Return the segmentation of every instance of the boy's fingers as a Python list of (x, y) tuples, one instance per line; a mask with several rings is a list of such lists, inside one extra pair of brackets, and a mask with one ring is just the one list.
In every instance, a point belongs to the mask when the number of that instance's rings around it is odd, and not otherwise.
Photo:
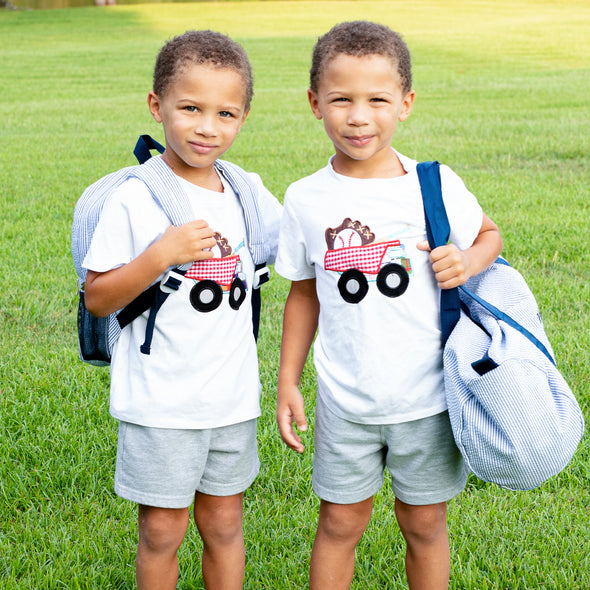
[(417, 249), (423, 251), (430, 251), (431, 249), (428, 241), (426, 240), (423, 241), (418, 243), (417, 242), (416, 247)]
[(195, 220), (188, 223), (193, 226), (195, 229), (199, 229), (208, 227), (208, 223), (204, 220), (200, 219), (202, 220)]
[(282, 430), (280, 427), (281, 437), (285, 444), (290, 448), (300, 453), (304, 452), (304, 446), (302, 443), (301, 439), (295, 432), (291, 426), (286, 430)]
[(283, 440), (288, 447), (295, 451), (299, 453), (304, 453), (304, 446), (301, 441), (299, 437), (293, 433), (292, 435), (288, 436), (282, 436)]
[(307, 422), (304, 415), (300, 416), (298, 421), (296, 420), (294, 415), (290, 410), (284, 413), (279, 411), (277, 414), (277, 421), (281, 437), (287, 446), (298, 452), (302, 453), (304, 449), (301, 439), (294, 430), (293, 425), (293, 421), (297, 426), (298, 430), (303, 431), (307, 430)]
[(303, 432), (307, 431), (308, 426), (305, 414), (302, 412), (294, 412), (293, 414), (293, 418), (296, 425), (299, 431)]

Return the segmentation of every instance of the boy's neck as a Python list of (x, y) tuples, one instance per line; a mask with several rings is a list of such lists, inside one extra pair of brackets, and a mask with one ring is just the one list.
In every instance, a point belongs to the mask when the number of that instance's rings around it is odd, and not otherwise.
[(224, 192), (224, 188), (218, 173), (213, 165), (201, 168), (187, 166), (181, 161), (173, 157), (165, 150), (162, 156), (164, 161), (176, 175), (197, 186), (205, 189), (217, 192)]
[(335, 172), (341, 175), (351, 177), (363, 179), (378, 178), (393, 178), (405, 175), (406, 172), (394, 149), (390, 149), (382, 154), (378, 154), (366, 160), (354, 160), (337, 151), (332, 160), (332, 166)]

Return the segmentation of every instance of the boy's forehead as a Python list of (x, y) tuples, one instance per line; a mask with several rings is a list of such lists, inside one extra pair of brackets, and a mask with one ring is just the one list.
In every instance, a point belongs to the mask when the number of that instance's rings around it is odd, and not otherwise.
[(236, 68), (229, 66), (220, 64), (213, 62), (202, 62), (187, 61), (180, 66), (177, 70), (177, 76), (182, 77), (180, 76), (192, 75), (196, 77), (210, 77), (212, 73), (217, 78), (222, 78), (226, 76), (230, 79), (237, 77), (239, 77), (241, 81), (245, 83), (246, 81), (244, 74)]
[(186, 98), (211, 97), (223, 98), (232, 102), (242, 102), (245, 107), (247, 97), (246, 82), (242, 73), (233, 68), (219, 67), (214, 64), (202, 64), (188, 63), (178, 70), (170, 89), (176, 97), (182, 96)]
[(176, 84), (184, 82), (189, 84), (193, 82), (205, 85), (215, 84), (226, 86), (238, 86), (243, 87), (245, 92), (246, 80), (242, 72), (234, 68), (224, 66), (220, 66), (214, 63), (200, 63), (188, 62), (176, 71), (175, 82)]
[(397, 68), (397, 64), (389, 55), (375, 54), (369, 54), (360, 56), (338, 53), (324, 63), (320, 73), (319, 81), (320, 85), (328, 81), (334, 82), (336, 78), (339, 82), (349, 81), (353, 82), (355, 77), (362, 73), (365, 77), (378, 78), (383, 81), (390, 80), (401, 84), (401, 78)]

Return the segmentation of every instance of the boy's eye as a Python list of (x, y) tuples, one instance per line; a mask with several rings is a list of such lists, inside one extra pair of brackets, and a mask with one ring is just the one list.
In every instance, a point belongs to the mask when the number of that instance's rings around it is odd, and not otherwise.
[(349, 99), (345, 97), (338, 97), (332, 100), (334, 101), (331, 101), (335, 103), (342, 102), (348, 102)]
[(191, 105), (188, 105), (184, 107), (184, 111), (185, 110), (189, 112), (197, 112), (198, 110), (199, 109), (195, 106)]
[(230, 118), (234, 115), (228, 111), (220, 111), (219, 114), (221, 117), (226, 118)]

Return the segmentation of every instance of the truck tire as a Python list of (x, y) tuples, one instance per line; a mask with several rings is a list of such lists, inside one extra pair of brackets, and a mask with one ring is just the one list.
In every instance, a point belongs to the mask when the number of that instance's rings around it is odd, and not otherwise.
[(388, 297), (395, 298), (401, 296), (407, 289), (409, 282), (409, 276), (406, 270), (400, 265), (396, 263), (389, 263), (382, 267), (379, 272), (377, 278), (377, 287), (382, 294)]
[(195, 309), (201, 312), (209, 312), (218, 308), (222, 301), (223, 297), (223, 293), (221, 288), (215, 281), (209, 280), (203, 280), (196, 283), (191, 290), (190, 295), (190, 302)]
[(237, 310), (239, 309), (246, 297), (246, 288), (243, 281), (239, 278), (235, 277), (231, 285), (229, 295), (229, 304), (232, 309)]
[(354, 304), (359, 303), (366, 295), (368, 291), (368, 283), (366, 278), (363, 273), (356, 269), (347, 269), (341, 276), (338, 282), (338, 288), (342, 297), (346, 302)]

